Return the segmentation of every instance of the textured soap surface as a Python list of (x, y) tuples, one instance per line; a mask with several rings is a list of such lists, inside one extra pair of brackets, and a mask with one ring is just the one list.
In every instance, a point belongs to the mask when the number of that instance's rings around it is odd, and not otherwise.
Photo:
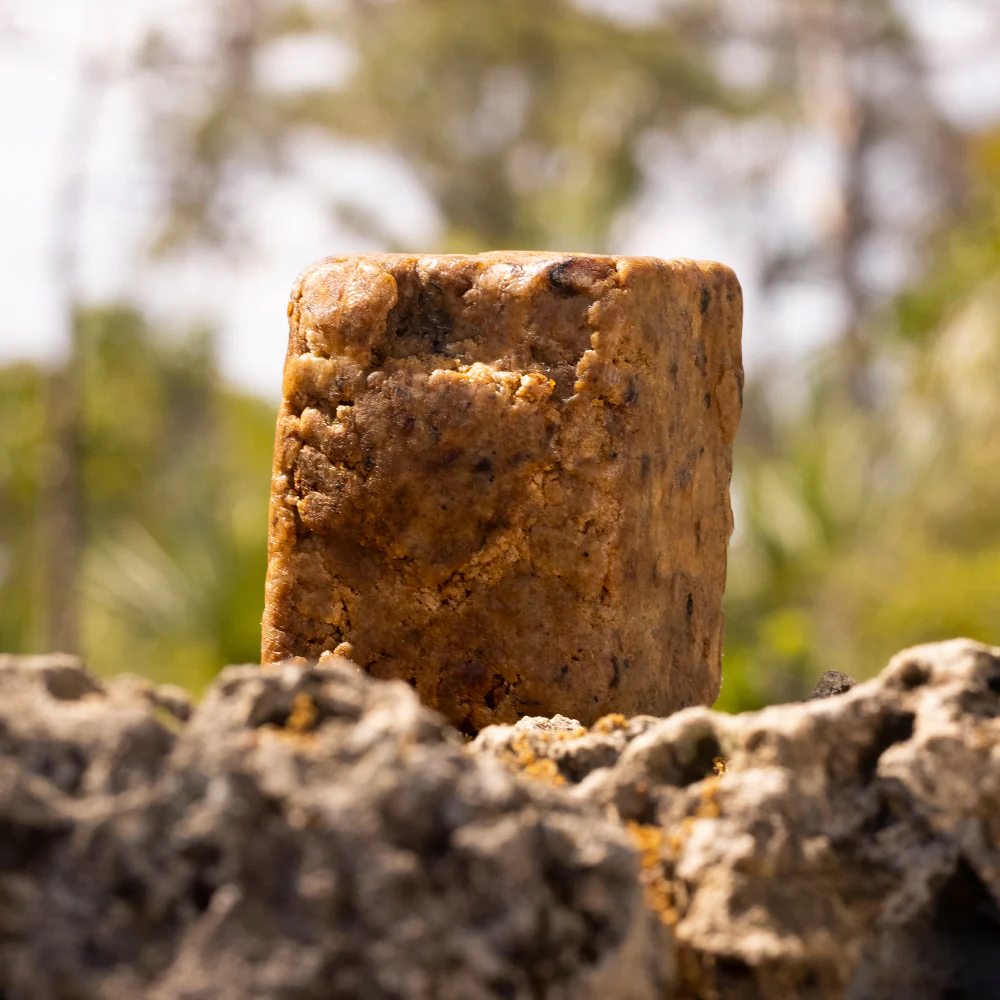
[(565, 714), (587, 724), (608, 712), (666, 714), (682, 706), (713, 702), (719, 689), (727, 542), (733, 526), (729, 498), (732, 444), (741, 411), (741, 291), (733, 272), (717, 263), (547, 253), (496, 253), (473, 256), (360, 255), (326, 258), (299, 275), (289, 303), (290, 334), (275, 446), (262, 662), (338, 650), (377, 677), (407, 680), (427, 703), (467, 731), (529, 715)]

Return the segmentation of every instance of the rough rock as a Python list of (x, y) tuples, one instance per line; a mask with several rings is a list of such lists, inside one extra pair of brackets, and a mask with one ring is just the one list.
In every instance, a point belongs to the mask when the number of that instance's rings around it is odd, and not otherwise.
[(266, 674), (253, 667), (226, 669), (187, 723), (175, 693), (130, 679), (101, 683), (68, 657), (24, 659), (0, 658), (0, 993), (7, 1000), (84, 1000), (88, 998), (326, 998), (480, 1000), (607, 996), (654, 1000), (669, 991), (672, 980), (670, 933), (643, 904), (634, 851), (620, 826), (554, 788), (518, 777), (499, 761), (465, 754), (462, 739), (422, 706), (406, 684), (371, 681), (350, 664), (285, 667)]
[(661, 720), (604, 720), (575, 737), (568, 722), (552, 733), (526, 719), (519, 727), (487, 728), (473, 745), (472, 752), (503, 755), (513, 766), (543, 774), (548, 766), (574, 797), (595, 802), (626, 825), (642, 853), (648, 901), (675, 932), (681, 997), (889, 1000), (991, 1000), (1000, 994), (1000, 649), (958, 640), (898, 654), (878, 679), (833, 696), (732, 717), (695, 707)]
[(827, 670), (823, 674), (807, 700), (812, 700), (829, 697), (843, 693), (853, 688), (857, 684), (856, 680), (845, 673), (834, 670)]
[(300, 998), (696, 1000), (987, 1000), (1000, 996), (1000, 649), (959, 640), (900, 653), (877, 679), (833, 696), (732, 717), (695, 707), (665, 718), (608, 716), (589, 728), (561, 716), (487, 728), (470, 744), (423, 707), (406, 684), (372, 681), (346, 663), (227, 669), (186, 723), (183, 698), (135, 681), (99, 682), (68, 658), (0, 659), (0, 995), (7, 1000), (114, 998)]

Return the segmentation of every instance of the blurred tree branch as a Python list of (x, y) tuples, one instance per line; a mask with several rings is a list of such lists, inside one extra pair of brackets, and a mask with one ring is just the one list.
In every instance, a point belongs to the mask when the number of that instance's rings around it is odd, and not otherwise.
[[(650, 128), (671, 124), (694, 105), (743, 110), (738, 96), (721, 85), (706, 65), (703, 51), (668, 25), (634, 29), (578, 9), (565, 0), (509, 0), (501, 5), (483, 0), (354, 0), (349, 5), (260, 3), (218, 3), (218, 50), (226, 68), (197, 116), (174, 120), (174, 213), (179, 222), (172, 238), (218, 238), (218, 209), (226, 197), (224, 165), (265, 161), (280, 167), (284, 142), (304, 129), (317, 128), (391, 149), (404, 156), (435, 196), (449, 225), (446, 243), (454, 247), (524, 246), (600, 247), (614, 217), (639, 186), (636, 141)], [(289, 96), (263, 92), (247, 71), (253, 52), (277, 37), (307, 31), (330, 32), (347, 41), (357, 58), (355, 71), (344, 87)]]

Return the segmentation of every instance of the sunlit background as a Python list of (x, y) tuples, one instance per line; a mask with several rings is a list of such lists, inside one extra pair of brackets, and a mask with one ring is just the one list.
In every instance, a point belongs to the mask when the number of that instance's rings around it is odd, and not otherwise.
[(737, 446), (722, 707), (733, 710), (801, 696), (827, 667), (866, 677), (905, 645), (961, 634), (1000, 644), (1000, 0), (88, 0), (0, 0), (0, 576), (0, 651), (77, 650), (98, 672), (133, 671), (199, 688), (225, 663), (258, 659), (270, 453), (285, 338), (285, 297), (297, 270), (320, 256), (343, 251), (538, 248), (716, 258), (736, 268), (745, 288), (746, 411)]

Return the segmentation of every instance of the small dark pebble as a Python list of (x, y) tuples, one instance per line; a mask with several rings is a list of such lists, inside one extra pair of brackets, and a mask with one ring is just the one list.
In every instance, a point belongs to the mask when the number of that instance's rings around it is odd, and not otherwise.
[(832, 670), (828, 670), (824, 672), (813, 691), (805, 700), (809, 701), (829, 697), (847, 692), (857, 684), (856, 680), (843, 672)]

